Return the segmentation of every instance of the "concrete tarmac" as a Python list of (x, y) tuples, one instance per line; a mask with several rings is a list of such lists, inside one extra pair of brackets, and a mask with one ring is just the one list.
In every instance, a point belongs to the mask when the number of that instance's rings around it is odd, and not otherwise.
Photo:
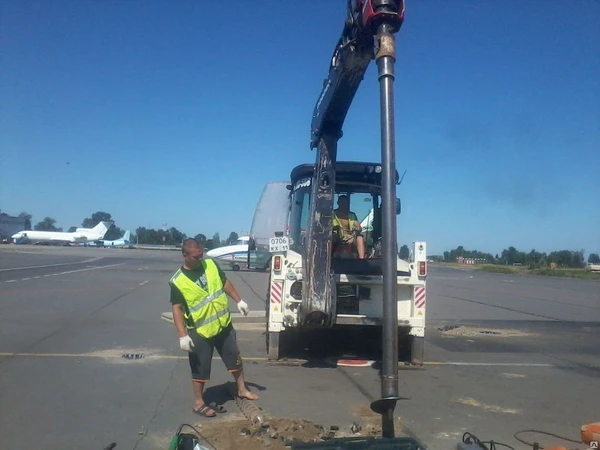
[[(225, 396), (222, 385), (230, 379), (216, 353), (207, 395), (209, 400), (223, 401), (230, 412), (213, 420), (192, 415), (192, 399), (187, 356), (180, 351), (174, 326), (159, 318), (170, 309), (167, 280), (180, 264), (179, 252), (24, 246), (0, 246), (0, 448), (42, 448), (47, 449), (102, 448), (112, 441), (119, 443), (117, 449), (165, 449), (180, 423), (203, 424), (239, 416), (236, 405)], [(600, 420), (600, 283), (592, 281), (499, 275), (431, 266), (428, 281), (426, 366), (399, 370), (401, 396), (407, 397), (397, 405), (398, 432), (414, 434), (432, 449), (454, 448), (465, 431), (519, 448), (528, 448), (512, 436), (521, 429), (542, 429), (577, 439), (580, 425)], [(261, 396), (259, 403), (270, 416), (302, 417), (327, 425), (347, 426), (356, 420), (364, 423), (380, 421), (369, 410), (370, 402), (379, 397), (379, 376), (376, 368), (337, 368), (318, 360), (298, 365), (271, 365), (265, 361), (264, 322), (235, 320), (250, 387)], [(253, 311), (263, 311), (267, 280), (265, 272), (226, 272)], [(544, 444), (550, 443), (544, 436), (527, 434), (522, 437)], [(555, 439), (550, 442), (572, 448), (586, 448)]]

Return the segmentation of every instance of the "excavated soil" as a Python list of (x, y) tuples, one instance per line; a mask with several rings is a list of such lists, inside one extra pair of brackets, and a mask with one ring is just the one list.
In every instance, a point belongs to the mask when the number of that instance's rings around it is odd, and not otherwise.
[(382, 430), (378, 427), (370, 424), (362, 426), (358, 423), (346, 428), (331, 427), (327, 428), (323, 426), (304, 419), (280, 418), (268, 419), (262, 427), (251, 426), (246, 418), (234, 419), (236, 420), (208, 422), (203, 423), (201, 430), (202, 436), (207, 442), (202, 442), (207, 448), (219, 450), (230, 449), (261, 450), (265, 449), (276, 450), (289, 448), (294, 443), (322, 442), (330, 439), (357, 436), (380, 436)]

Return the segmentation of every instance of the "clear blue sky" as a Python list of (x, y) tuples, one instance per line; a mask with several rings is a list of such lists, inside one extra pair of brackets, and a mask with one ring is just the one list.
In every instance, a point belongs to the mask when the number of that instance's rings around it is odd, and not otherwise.
[[(14, 215), (27, 210), (36, 222), (49, 215), (66, 229), (98, 210), (110, 212), (121, 228), (173, 226), (190, 235), (248, 231), (260, 192), (267, 181), (287, 179), (292, 166), (315, 159), (309, 147), (311, 115), (345, 18), (345, 0), (288, 1), (120, 0), (0, 0), (0, 210)], [(522, 250), (586, 249), (586, 253), (600, 251), (600, 2), (593, 0), (472, 1), (408, 0), (405, 23), (399, 34), (396, 91), (397, 170), (409, 170), (398, 192), (404, 203), (398, 223), (400, 244), (422, 239), (429, 243), (429, 253), (436, 254), (459, 245), (495, 253), (512, 244)], [(378, 88), (374, 63), (370, 68), (348, 116), (339, 151), (340, 159), (380, 160)]]

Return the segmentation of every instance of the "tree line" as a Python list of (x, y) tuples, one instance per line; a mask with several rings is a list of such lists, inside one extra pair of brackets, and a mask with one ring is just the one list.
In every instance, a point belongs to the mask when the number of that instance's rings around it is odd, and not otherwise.
[[(462, 246), (458, 246), (457, 248), (444, 252), (442, 257), (438, 256), (433, 258), (445, 262), (456, 262), (458, 258), (478, 259), (490, 264), (509, 265), (520, 265), (527, 266), (531, 268), (544, 268), (553, 263), (559, 267), (572, 268), (584, 268), (586, 264), (584, 249), (576, 250), (559, 250), (548, 253), (543, 252), (539, 252), (534, 249), (528, 252), (519, 251), (515, 247), (511, 246), (504, 250), (499, 254), (494, 255), (474, 250), (467, 250)], [(591, 264), (600, 264), (600, 255), (596, 253), (590, 253), (586, 261)]]
[[(179, 245), (189, 236), (174, 227), (166, 229), (157, 229), (142, 227), (138, 227), (131, 237), (131, 242), (137, 244), (162, 245)], [(105, 240), (113, 240), (121, 238), (124, 234), (124, 230), (117, 226), (111, 214), (101, 211), (96, 211), (88, 217), (84, 218), (80, 226), (82, 228), (92, 228), (102, 221), (112, 221), (113, 224), (106, 233), (104, 237)], [(62, 232), (64, 228), (56, 226), (56, 220), (49, 216), (43, 218), (32, 227), (32, 215), (26, 212), (21, 212), (18, 217), (25, 219), (25, 230), (48, 231), (53, 231)], [(215, 248), (235, 242), (239, 237), (236, 232), (231, 232), (226, 240), (222, 240), (218, 232), (209, 239), (202, 233), (197, 234), (193, 237), (204, 244), (207, 249)], [(72, 226), (66, 231), (74, 232), (79, 226)]]

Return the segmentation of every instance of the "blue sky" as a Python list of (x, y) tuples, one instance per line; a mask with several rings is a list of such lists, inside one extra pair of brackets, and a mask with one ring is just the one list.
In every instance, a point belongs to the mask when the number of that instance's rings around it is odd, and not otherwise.
[[(345, 18), (345, 1), (246, 1), (212, 2), (197, 0), (21, 0), (0, 0), (0, 41), (0, 210), (14, 215), (27, 210), (36, 222), (49, 215), (67, 229), (99, 209), (111, 213), (121, 228), (173, 226), (190, 235), (248, 231), (260, 192), (267, 181), (286, 179), (294, 165), (315, 160), (309, 147), (311, 115)], [(532, 1), (415, 0), (407, 2), (405, 23), (398, 35), (396, 94), (397, 170), (408, 172), (398, 191), (404, 210), (398, 221), (399, 244), (425, 239), (430, 253), (435, 255), (458, 245), (495, 253), (512, 244), (522, 250), (586, 249), (586, 253), (600, 251), (600, 46), (600, 3), (594, 0)], [(339, 158), (380, 161), (377, 68), (372, 64), (351, 108), (339, 146)]]

